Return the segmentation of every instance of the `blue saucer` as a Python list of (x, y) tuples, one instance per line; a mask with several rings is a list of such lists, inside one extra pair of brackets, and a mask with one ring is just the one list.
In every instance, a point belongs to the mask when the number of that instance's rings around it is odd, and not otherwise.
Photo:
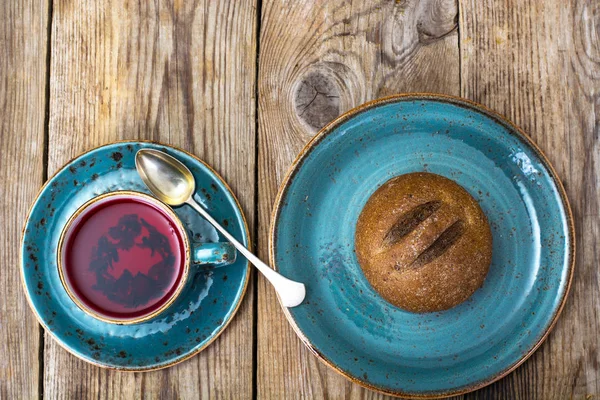
[[(522, 363), (542, 342), (555, 322), (563, 306), (573, 273), (574, 257), (574, 236), (573, 223), (565, 193), (554, 171), (539, 149), (516, 127), (495, 113), (465, 100), (440, 95), (403, 95), (376, 101), (349, 112), (327, 126), (310, 142), (294, 163), (280, 190), (276, 203), (270, 241), (271, 264), (287, 277), (306, 283), (307, 298), (301, 306), (283, 310), (299, 337), (324, 362), (350, 379), (369, 388), (393, 395), (420, 397), (449, 396), (474, 390), (501, 378)], [(478, 200), (491, 225), (493, 237), (493, 260), (484, 285), (467, 301), (446, 312), (414, 314), (395, 307), (388, 303), (370, 286), (358, 264), (354, 250), (355, 225), (363, 206), (376, 189), (392, 177), (415, 171), (427, 171), (453, 179)]]
[[(32, 308), (41, 324), (64, 348), (84, 360), (99, 366), (125, 370), (142, 371), (167, 367), (193, 356), (210, 344), (226, 327), (239, 307), (248, 284), (250, 274), (249, 265), (243, 257), (238, 257), (235, 263), (218, 269), (196, 272), (191, 286), (164, 312), (151, 320), (133, 325), (116, 325), (97, 320), (85, 313), (69, 298), (60, 281), (57, 266), (57, 245), (62, 228), (72, 213), (87, 201), (100, 194), (120, 190), (132, 190), (150, 193), (135, 171), (134, 155), (140, 148), (152, 148), (164, 151), (179, 159), (191, 170), (195, 178), (197, 190), (196, 199), (206, 206), (212, 215), (226, 226), (229, 232), (247, 246), (249, 238), (248, 229), (240, 207), (229, 187), (215, 171), (194, 156), (181, 150), (149, 142), (119, 142), (94, 149), (69, 162), (45, 184), (31, 208), (24, 230), (21, 270), (26, 294)], [(224, 241), (213, 227), (187, 205), (174, 209), (187, 228), (192, 241)]]

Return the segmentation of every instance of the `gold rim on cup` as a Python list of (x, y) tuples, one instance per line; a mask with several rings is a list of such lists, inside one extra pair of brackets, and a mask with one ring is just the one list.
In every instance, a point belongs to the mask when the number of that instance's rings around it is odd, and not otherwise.
[[(124, 190), (107, 193), (97, 196), (89, 200), (76, 210), (70, 217), (63, 228), (61, 232), (57, 248), (57, 266), (60, 279), (63, 287), (72, 301), (84, 312), (94, 318), (105, 322), (120, 325), (131, 325), (146, 321), (157, 316), (167, 309), (175, 300), (181, 292), (189, 275), (190, 263), (190, 245), (186, 230), (179, 218), (171, 208), (158, 199), (142, 192)], [(185, 258), (183, 266), (184, 270), (175, 291), (166, 302), (157, 309), (148, 314), (136, 318), (128, 319), (121, 319), (111, 318), (96, 312), (85, 305), (72, 290), (66, 279), (64, 272), (63, 257), (63, 247), (66, 236), (79, 216), (98, 202), (110, 197), (126, 196), (144, 199), (167, 214), (167, 215), (176, 226), (180, 233), (184, 244)]]

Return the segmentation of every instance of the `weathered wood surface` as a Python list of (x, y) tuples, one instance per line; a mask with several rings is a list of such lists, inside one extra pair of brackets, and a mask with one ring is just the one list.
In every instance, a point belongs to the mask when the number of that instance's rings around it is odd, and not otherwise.
[[(458, 9), (454, 0), (436, 1), (367, 2), (363, 1), (315, 1), (292, 2), (277, 0), (263, 0), (262, 7), (258, 87), (259, 91), (259, 254), (266, 259), (268, 255), (268, 229), (272, 206), (279, 185), (295, 156), (319, 128), (341, 113), (368, 100), (399, 92), (426, 91), (459, 95), (459, 53), (456, 21)], [(348, 381), (323, 364), (306, 349), (295, 335), (281, 311), (274, 292), (265, 280), (258, 277), (258, 358), (257, 385), (258, 397), (266, 399), (291, 398), (377, 398), (384, 397)]]
[(0, 205), (0, 226), (2, 230), (0, 249), (3, 261), (0, 270), (0, 399), (36, 398), (39, 391), (39, 366), (40, 328), (34, 316), (30, 311), (22, 288), (19, 265), (20, 242), (23, 223), (30, 205), (44, 180), (44, 135), (46, 99), (46, 70), (48, 5), (44, 2), (8, 0), (0, 3), (0, 86)]
[[(67, 160), (92, 147), (122, 139), (152, 139), (184, 148), (205, 160), (224, 176), (238, 195), (249, 222), (253, 225), (254, 216), (255, 124), (256, 12), (254, 1), (203, 1), (105, 2), (86, 1), (78, 2), (55, 0), (51, 32), (50, 105), (48, 173), (52, 174)], [(122, 373), (96, 368), (65, 352), (51, 337), (46, 336), (44, 355), (44, 398), (65, 398), (248, 398), (252, 397), (253, 365), (253, 290), (250, 286), (243, 304), (229, 327), (211, 346), (196, 357), (169, 369), (147, 373)]]
[(262, 277), (249, 289), (241, 309), (225, 333), (202, 354), (172, 368), (150, 373), (118, 373), (90, 366), (61, 349), (51, 337), (42, 335), (21, 291), (18, 263), (20, 232), (28, 206), (46, 175), (54, 173), (65, 161), (94, 146), (122, 139), (153, 139), (185, 148), (211, 163), (233, 187), (258, 238), (254, 238), (261, 258), (267, 258), (268, 229), (273, 201), (280, 181), (298, 152), (319, 128), (341, 113), (368, 100), (399, 92), (438, 92), (465, 96), (503, 113), (532, 136), (549, 157), (566, 186), (575, 217), (577, 240), (577, 264), (572, 290), (560, 320), (546, 342), (523, 366), (494, 385), (458, 398), (531, 399), (600, 398), (600, 293), (599, 274), (600, 210), (600, 5), (594, 0), (547, 1), (495, 0), (310, 1), (300, 2), (273, 0), (233, 2), (162, 0), (150, 2), (8, 1), (0, 6), (0, 96), (0, 193), (4, 205), (0, 218), (4, 231), (2, 243), (5, 262), (0, 278), (0, 398), (238, 398), (385, 398), (349, 382), (318, 361), (297, 339), (280, 310), (273, 291)]

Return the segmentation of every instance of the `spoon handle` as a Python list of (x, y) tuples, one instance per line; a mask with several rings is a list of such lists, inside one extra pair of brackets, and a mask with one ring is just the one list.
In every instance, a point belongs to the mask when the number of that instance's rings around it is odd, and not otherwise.
[(278, 294), (282, 304), (286, 307), (294, 307), (302, 303), (305, 296), (305, 288), (304, 284), (286, 278), (271, 268), (252, 253), (245, 246), (239, 242), (230, 234), (203, 208), (191, 197), (186, 202), (207, 220), (225, 237), (259, 270), (272, 285)]

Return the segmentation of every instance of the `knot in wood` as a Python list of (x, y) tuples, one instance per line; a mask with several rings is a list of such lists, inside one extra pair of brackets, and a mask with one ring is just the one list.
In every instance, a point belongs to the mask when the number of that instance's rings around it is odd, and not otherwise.
[(305, 75), (297, 87), (294, 98), (295, 111), (299, 119), (313, 129), (317, 131), (340, 114), (340, 94), (339, 87), (330, 75), (321, 71), (312, 71)]
[(417, 11), (417, 30), (420, 43), (426, 44), (444, 37), (454, 31), (458, 25), (458, 5), (456, 0), (427, 0), (419, 3)]

